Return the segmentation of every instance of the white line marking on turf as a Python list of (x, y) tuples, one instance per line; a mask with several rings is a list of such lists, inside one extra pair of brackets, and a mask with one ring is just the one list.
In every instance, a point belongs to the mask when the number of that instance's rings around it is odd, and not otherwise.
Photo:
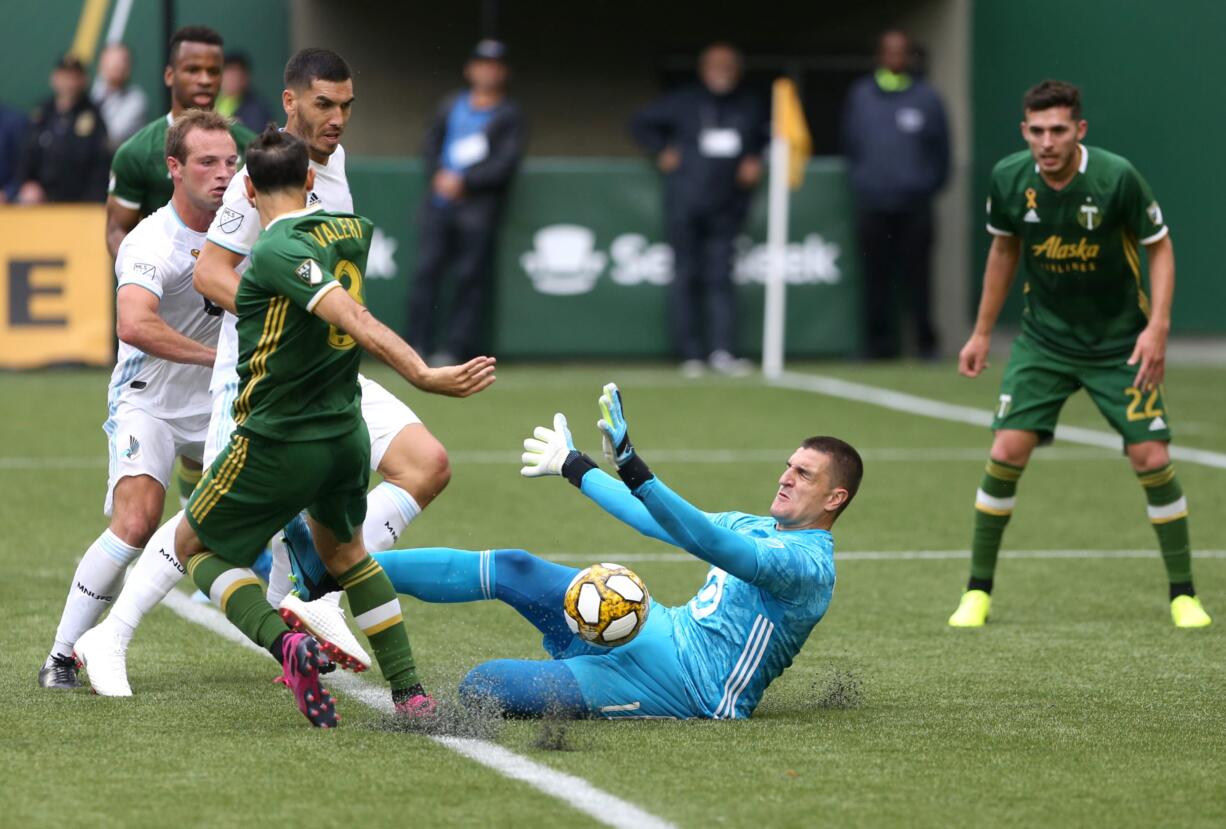
[[(790, 448), (741, 450), (717, 449), (652, 449), (652, 462), (706, 464), (761, 463), (782, 465), (795, 447)], [(987, 456), (984, 447), (967, 447), (889, 448), (860, 449), (862, 458), (876, 462), (952, 462), (981, 461)], [(0, 469), (25, 470), (77, 470), (106, 468), (107, 462), (104, 456), (0, 456)], [(1114, 452), (1093, 448), (1049, 448), (1034, 456), (1036, 461), (1118, 461), (1121, 456), (1117, 445)], [(520, 464), (520, 452), (490, 450), (457, 450), (450, 453), (451, 462), (464, 465), (502, 465), (510, 467)]]
[[(673, 824), (598, 788), (581, 778), (548, 767), (491, 742), (475, 739), (431, 735), (434, 742), (507, 777), (525, 783), (604, 824), (619, 829), (672, 829)], [(248, 639), (212, 606), (195, 602), (185, 593), (174, 589), (162, 602), (170, 610), (186, 620), (201, 626), (226, 639), (268, 656), (267, 652)], [(389, 692), (339, 670), (329, 677), (328, 685), (337, 688), (366, 705), (388, 714), (393, 713)]]
[[(981, 409), (948, 403), (879, 387), (862, 384), (827, 376), (785, 373), (779, 377), (765, 380), (769, 385), (820, 394), (870, 404), (897, 411), (983, 427), (990, 426), (993, 419), (991, 412)], [(1056, 439), (1092, 446), (1121, 450), (1121, 440), (1116, 433), (1073, 426), (1058, 425), (1055, 432)], [(1226, 454), (1212, 451), (1173, 445), (1169, 449), (1172, 458), (1215, 468), (1226, 469)]]
[[(1001, 551), (1000, 556), (1007, 559), (1039, 560), (1056, 559), (1148, 559), (1160, 556), (1158, 550), (1108, 550), (1072, 549), (1068, 550), (1027, 550)], [(835, 563), (847, 561), (964, 560), (970, 557), (970, 550), (920, 550), (916, 551), (852, 551), (835, 553)], [(622, 564), (640, 562), (689, 563), (706, 564), (683, 553), (618, 553), (595, 555), (582, 553), (547, 554), (547, 559), (563, 562), (591, 562), (597, 559)], [(1226, 559), (1226, 550), (1192, 550), (1193, 559)]]

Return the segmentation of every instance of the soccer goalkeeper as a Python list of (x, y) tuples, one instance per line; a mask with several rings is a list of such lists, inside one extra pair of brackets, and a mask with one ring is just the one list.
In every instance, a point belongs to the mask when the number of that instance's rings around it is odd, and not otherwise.
[[(620, 481), (600, 471), (593, 460), (576, 450), (563, 414), (554, 415), (553, 429), (538, 427), (525, 444), (521, 474), (527, 477), (563, 476), (610, 515), (646, 535), (681, 548), (712, 565), (703, 586), (683, 608), (654, 604), (643, 630), (629, 643), (613, 649), (588, 644), (570, 632), (563, 614), (563, 594), (578, 570), (546, 561), (522, 550), (503, 549), (475, 552), (438, 548), (391, 551), (374, 555), (398, 591), (431, 602), (459, 602), (498, 599), (512, 606), (544, 635), (543, 645), (552, 660), (493, 660), (475, 667), (459, 687), (465, 701), (492, 700), (501, 711), (515, 716), (741, 718), (751, 715), (767, 686), (789, 666), (829, 607), (835, 580), (831, 527), (852, 500), (862, 479), (862, 461), (855, 449), (834, 437), (810, 437), (788, 458), (767, 517), (736, 512), (706, 513), (695, 508), (655, 476), (631, 443), (618, 387), (608, 384), (600, 399), (605, 452), (616, 462)], [(313, 582), (311, 571), (325, 578), (312, 555), (293, 546), (291, 558), (305, 599), (330, 586)]]

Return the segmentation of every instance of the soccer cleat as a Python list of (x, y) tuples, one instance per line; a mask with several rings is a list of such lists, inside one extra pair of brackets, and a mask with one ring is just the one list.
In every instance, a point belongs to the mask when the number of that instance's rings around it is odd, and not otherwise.
[(70, 690), (80, 688), (81, 684), (77, 675), (77, 668), (75, 660), (70, 656), (66, 657), (52, 654), (38, 674), (38, 683), (40, 687), (50, 689)]
[(316, 728), (334, 728), (339, 720), (331, 693), (320, 685), (319, 671), (328, 664), (329, 660), (317, 641), (309, 635), (301, 633), (290, 633), (282, 640), (282, 661), (284, 682), (294, 694), (299, 709)]
[(290, 579), (293, 584), (292, 591), (305, 601), (309, 602), (341, 589), (339, 585), (327, 570), (319, 556), (305, 520), (299, 514), (284, 529), (283, 539), (285, 543), (287, 556), (291, 570)]
[(967, 590), (963, 595), (957, 609), (951, 616), (948, 621), (949, 626), (963, 628), (982, 627), (989, 618), (990, 596), (987, 592), (980, 590)]
[(358, 642), (346, 624), (344, 611), (337, 605), (325, 600), (307, 602), (290, 593), (281, 600), (279, 611), (281, 617), (292, 630), (311, 634), (319, 643), (320, 647), (335, 663), (348, 670), (361, 673), (371, 667), (371, 658)]
[(710, 366), (716, 373), (731, 377), (743, 377), (749, 375), (752, 371), (752, 363), (742, 358), (738, 358), (725, 350), (717, 350), (710, 355), (708, 362)]
[(1204, 610), (1198, 597), (1186, 595), (1180, 595), (1171, 601), (1171, 613), (1173, 622), (1177, 628), (1197, 628), (1210, 626), (1212, 619)]
[(424, 693), (418, 693), (394, 705), (394, 711), (396, 715), (407, 719), (418, 720), (433, 718), (437, 712), (436, 702), (432, 696)]
[(77, 665), (85, 670), (92, 690), (96, 695), (112, 697), (131, 697), (132, 693), (126, 673), (126, 648), (105, 627), (100, 625), (85, 632), (75, 643), (73, 655)]

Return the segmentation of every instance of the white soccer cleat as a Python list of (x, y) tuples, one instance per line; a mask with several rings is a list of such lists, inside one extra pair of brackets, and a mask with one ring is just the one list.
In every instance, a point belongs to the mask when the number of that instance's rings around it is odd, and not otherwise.
[(363, 672), (371, 667), (371, 658), (358, 642), (346, 624), (344, 611), (326, 597), (315, 601), (305, 602), (291, 592), (283, 598), (279, 607), (280, 616), (292, 630), (310, 634), (319, 642), (323, 651), (337, 664), (346, 669), (356, 672)]
[(131, 697), (132, 693), (126, 673), (126, 648), (119, 642), (118, 637), (100, 625), (85, 632), (77, 641), (73, 650), (73, 655), (79, 667), (85, 670), (92, 690), (96, 695), (112, 697)]

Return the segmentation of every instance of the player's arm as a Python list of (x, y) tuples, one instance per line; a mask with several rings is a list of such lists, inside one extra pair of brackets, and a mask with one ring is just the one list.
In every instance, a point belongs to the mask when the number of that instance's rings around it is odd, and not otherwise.
[(135, 150), (126, 141), (116, 152), (112, 160), (106, 202), (106, 243), (111, 257), (117, 259), (120, 245), (128, 233), (132, 231), (141, 219), (140, 208), (147, 191)]
[(590, 457), (576, 450), (565, 416), (561, 413), (555, 413), (552, 428), (537, 426), (532, 437), (524, 441), (521, 475), (528, 478), (562, 476), (610, 515), (646, 536), (677, 546), (682, 546), (658, 524), (646, 508), (630, 491), (623, 482), (601, 471)]
[(715, 523), (709, 515), (690, 504), (653, 475), (630, 443), (619, 390), (616, 384), (605, 385), (600, 401), (602, 416), (598, 424), (606, 442), (606, 452), (617, 465), (619, 476), (631, 492), (644, 506), (651, 516), (676, 544), (697, 557), (744, 581), (753, 582), (758, 575), (758, 553), (756, 545), (748, 538)]
[(977, 377), (986, 366), (992, 332), (1014, 280), (1020, 255), (1020, 240), (1015, 235), (994, 235), (987, 259), (979, 308), (973, 332), (959, 354), (959, 372), (968, 377)]
[[(477, 357), (462, 365), (437, 368), (429, 368), (416, 351), (390, 329), (375, 318), (366, 307), (355, 301), (345, 290), (327, 289), (319, 293), (307, 309), (322, 319), (342, 330), (373, 356), (385, 363), (418, 389), (431, 393), (455, 397), (466, 397), (482, 391), (495, 381), (495, 359), (491, 357)], [(327, 283), (340, 289), (340, 282)]]
[(197, 260), (193, 275), (193, 286), (206, 299), (232, 313), (236, 313), (235, 299), (241, 277), (236, 268), (242, 261), (245, 256), (211, 241), (206, 241)]
[(116, 258), (121, 243), (140, 221), (140, 213), (138, 208), (129, 207), (122, 203), (112, 194), (108, 196), (106, 203), (106, 228), (105, 233), (107, 249), (112, 258)]
[(117, 337), (123, 342), (134, 347), (151, 356), (173, 362), (211, 367), (216, 359), (215, 349), (198, 342), (173, 329), (159, 316), (160, 296), (142, 284), (121, 284), (117, 292), (116, 327)]
[(1162, 383), (1164, 379), (1166, 346), (1170, 328), (1170, 317), (1175, 281), (1175, 259), (1172, 242), (1168, 233), (1146, 246), (1151, 293), (1150, 298), (1150, 314), (1147, 326), (1138, 337), (1134, 350), (1128, 362), (1129, 365), (1138, 365), (1138, 371), (1132, 385), (1138, 389), (1149, 389)]

